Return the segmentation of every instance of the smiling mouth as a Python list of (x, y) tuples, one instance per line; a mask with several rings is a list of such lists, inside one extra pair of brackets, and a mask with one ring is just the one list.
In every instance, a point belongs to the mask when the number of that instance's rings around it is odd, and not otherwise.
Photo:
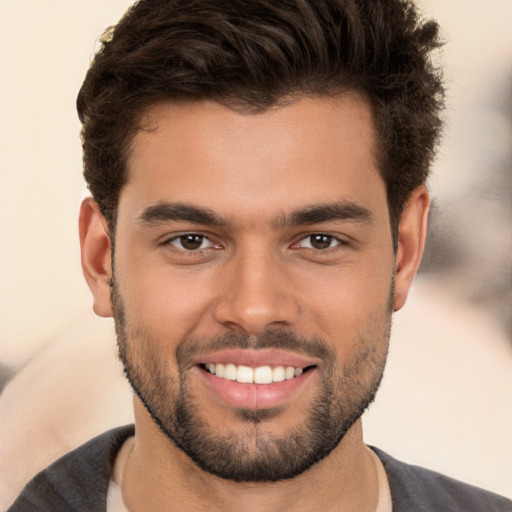
[(274, 366), (265, 365), (256, 367), (255, 368), (243, 365), (237, 365), (233, 363), (206, 363), (199, 365), (201, 368), (220, 379), (250, 384), (269, 384), (293, 379), (299, 377), (306, 372), (316, 366), (299, 367), (278, 365)]

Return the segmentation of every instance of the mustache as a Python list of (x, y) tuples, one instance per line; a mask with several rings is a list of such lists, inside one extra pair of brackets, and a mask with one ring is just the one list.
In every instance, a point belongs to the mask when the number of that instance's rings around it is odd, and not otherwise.
[(198, 353), (213, 352), (231, 349), (245, 349), (249, 350), (278, 349), (286, 350), (325, 360), (332, 360), (336, 357), (333, 351), (324, 340), (318, 337), (303, 336), (289, 331), (269, 331), (258, 336), (232, 332), (212, 337), (188, 337), (181, 340), (176, 349), (176, 360), (182, 364), (186, 364)]

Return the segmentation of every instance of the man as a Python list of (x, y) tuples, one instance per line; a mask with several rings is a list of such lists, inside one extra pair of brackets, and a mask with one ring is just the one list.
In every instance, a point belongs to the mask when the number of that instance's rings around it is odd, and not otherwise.
[(82, 124), (85, 175), (93, 197), (82, 202), (80, 217), (82, 264), (98, 316), (114, 316), (121, 360), (134, 391), (135, 426), (111, 431), (64, 457), (30, 482), (10, 510), (324, 510), (385, 511), (512, 510), (510, 501), (419, 468), (410, 467), (364, 444), (360, 417), (375, 396), (385, 366), (392, 312), (402, 308), (423, 254), (429, 198), (425, 183), (441, 126), (442, 84), (429, 55), (439, 44), (435, 22), (422, 23), (413, 5), (396, 0), (365, 2), (333, 0), (284, 2), (220, 0), (148, 0), (137, 3), (105, 38), (79, 93), (78, 108)]

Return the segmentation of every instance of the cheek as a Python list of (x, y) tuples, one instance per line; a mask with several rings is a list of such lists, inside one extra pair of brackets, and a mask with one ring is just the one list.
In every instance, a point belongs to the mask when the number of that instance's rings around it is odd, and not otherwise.
[[(193, 275), (188, 271), (180, 270), (172, 272), (169, 266), (163, 265), (147, 266), (141, 271), (134, 258), (127, 267), (120, 267), (119, 272), (120, 289), (125, 303), (129, 323), (133, 326), (137, 325), (159, 337), (164, 339), (166, 343), (174, 343), (191, 332), (207, 317), (207, 313), (211, 303), (211, 288), (208, 283), (208, 277), (205, 272), (203, 276)], [(136, 277), (123, 280), (123, 274)]]
[(316, 275), (316, 279), (304, 287), (310, 291), (302, 299), (304, 306), (321, 329), (332, 335), (337, 332), (340, 334), (364, 330), (367, 324), (376, 318), (381, 318), (383, 314), (388, 312), (392, 287), (392, 260), (390, 257), (389, 266), (383, 268), (382, 264), (373, 263), (365, 265), (350, 265), (343, 268), (325, 268), (322, 275)]

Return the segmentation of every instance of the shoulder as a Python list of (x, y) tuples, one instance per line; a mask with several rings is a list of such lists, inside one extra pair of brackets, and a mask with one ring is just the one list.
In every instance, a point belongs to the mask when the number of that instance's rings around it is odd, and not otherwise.
[(117, 453), (126, 439), (134, 434), (133, 424), (111, 430), (89, 441), (80, 447), (68, 453), (33, 478), (26, 486), (7, 512), (45, 511), (57, 512), (95, 510), (105, 510), (106, 496), (113, 464)]
[(372, 447), (373, 451), (379, 456), (387, 472), (393, 503), (393, 511), (398, 512), (414, 510), (418, 512), (434, 511), (439, 512), (480, 512), (484, 510), (488, 512), (512, 512), (512, 501), (506, 498), (487, 491), (461, 482), (430, 470), (398, 461), (381, 450)]

